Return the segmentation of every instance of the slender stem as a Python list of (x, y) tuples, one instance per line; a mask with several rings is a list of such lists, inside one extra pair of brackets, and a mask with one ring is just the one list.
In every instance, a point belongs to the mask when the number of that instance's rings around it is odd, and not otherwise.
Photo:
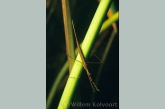
[[(65, 34), (66, 46), (67, 55), (71, 56), (71, 57), (75, 58), (74, 49), (73, 33), (72, 31), (71, 18), (70, 11), (69, 0), (61, 0), (62, 2), (63, 17), (64, 25)], [(73, 64), (74, 64), (74, 60), (68, 57), (69, 72), (70, 74)]]
[(100, 31), (100, 33), (101, 33), (107, 29), (107, 28), (111, 26), (112, 23), (118, 20), (119, 16), (119, 12), (116, 12), (113, 16), (104, 22), (102, 27)]

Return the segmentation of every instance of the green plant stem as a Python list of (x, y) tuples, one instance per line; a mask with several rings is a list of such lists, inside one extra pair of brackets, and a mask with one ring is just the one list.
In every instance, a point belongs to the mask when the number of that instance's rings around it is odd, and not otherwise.
[(61, 81), (66, 73), (68, 69), (68, 62), (66, 62), (61, 70), (55, 80), (49, 94), (47, 98), (46, 107), (46, 109), (50, 109), (50, 106), (52, 102), (52, 100), (55, 94), (56, 94), (57, 88), (59, 85)]
[(117, 12), (115, 11), (117, 11), (115, 6), (115, 2), (113, 2), (111, 6), (112, 12), (115, 13)]
[[(82, 44), (82, 50), (85, 58), (87, 59), (90, 53), (93, 46), (94, 42), (96, 39), (102, 24), (104, 18), (112, 2), (111, 0), (101, 0), (101, 1), (97, 9), (93, 19), (87, 32), (84, 40)], [(58, 107), (58, 109), (68, 109), (74, 94), (80, 76), (83, 68), (82, 64), (77, 61), (81, 61), (81, 59), (79, 53), (76, 59), (77, 60), (74, 64), (71, 72), (66, 85), (60, 101)]]
[(119, 12), (116, 12), (111, 18), (107, 18), (109, 19), (104, 22), (102, 27), (100, 31), (100, 34), (104, 31), (111, 26), (111, 24), (119, 19)]

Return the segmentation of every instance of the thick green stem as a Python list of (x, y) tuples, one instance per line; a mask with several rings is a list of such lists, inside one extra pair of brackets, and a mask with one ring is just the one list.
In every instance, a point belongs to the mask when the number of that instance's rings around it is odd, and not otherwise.
[[(82, 49), (84, 56), (86, 59), (88, 58), (94, 43), (96, 39), (100, 29), (105, 16), (110, 6), (112, 0), (101, 0), (101, 1), (97, 9), (93, 19), (88, 30), (84, 40), (82, 44)], [(79, 53), (76, 59), (77, 60), (74, 64), (71, 72), (66, 85), (62, 96), (60, 102), (58, 106), (58, 109), (68, 109), (74, 94), (79, 79), (83, 68), (82, 64), (79, 62), (77, 61), (81, 61), (81, 59)]]

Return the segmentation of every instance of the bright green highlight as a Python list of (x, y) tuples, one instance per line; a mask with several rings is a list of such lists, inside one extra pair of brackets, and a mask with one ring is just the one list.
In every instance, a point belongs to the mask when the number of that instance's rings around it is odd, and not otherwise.
[(111, 24), (119, 19), (119, 12), (116, 12), (113, 16), (104, 22), (102, 27), (100, 31), (100, 33), (101, 33), (107, 29), (107, 28), (111, 26)]

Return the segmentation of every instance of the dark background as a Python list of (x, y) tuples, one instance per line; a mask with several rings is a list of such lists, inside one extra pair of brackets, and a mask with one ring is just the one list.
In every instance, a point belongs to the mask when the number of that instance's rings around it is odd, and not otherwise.
[[(62, 11), (61, 4), (61, 0), (57, 0), (53, 1), (49, 0), (47, 2), (47, 11), (46, 44), (46, 95), (48, 95), (55, 78), (63, 65), (67, 59), (65, 46), (65, 39), (63, 21)], [(113, 103), (118, 103), (119, 107), (119, 34), (117, 34), (112, 44), (111, 48), (109, 52), (106, 60), (103, 67), (102, 74), (101, 74), (99, 82), (98, 87), (100, 90), (100, 92), (95, 92), (96, 96), (95, 100), (92, 102)], [(86, 33), (95, 12), (99, 3), (97, 0), (73, 0), (70, 5), (71, 5), (71, 11), (72, 17), (75, 23), (76, 32), (80, 43), (83, 39)], [(87, 76), (85, 71), (83, 71), (81, 76), (79, 85), (80, 91), (81, 101), (82, 103), (86, 103), (90, 102), (92, 93), (93, 93)], [(108, 40), (112, 32), (112, 27), (110, 27), (108, 31), (108, 33), (104, 40), (95, 53), (99, 58), (101, 58), (103, 54), (102, 54), (104, 50)], [(58, 94), (56, 96), (54, 100), (54, 104), (52, 104), (51, 108), (55, 108), (57, 107), (64, 88), (62, 85), (58, 90)], [(94, 80), (95, 80), (95, 72), (97, 72), (99, 65), (100, 64), (89, 64), (88, 66)], [(114, 0), (116, 8), (116, 10), (119, 10), (119, 2), (118, 0)], [(48, 14), (51, 10), (52, 6), (54, 6), (54, 10), (53, 15), (52, 13), (48, 20)], [(117, 20), (116, 25), (117, 23), (117, 27), (119, 30), (119, 23)], [(96, 61), (98, 60), (93, 60), (93, 58), (92, 58), (87, 61)], [(66, 83), (66, 79), (64, 79), (62, 83)], [(66, 78), (69, 74), (69, 71), (66, 76)]]

